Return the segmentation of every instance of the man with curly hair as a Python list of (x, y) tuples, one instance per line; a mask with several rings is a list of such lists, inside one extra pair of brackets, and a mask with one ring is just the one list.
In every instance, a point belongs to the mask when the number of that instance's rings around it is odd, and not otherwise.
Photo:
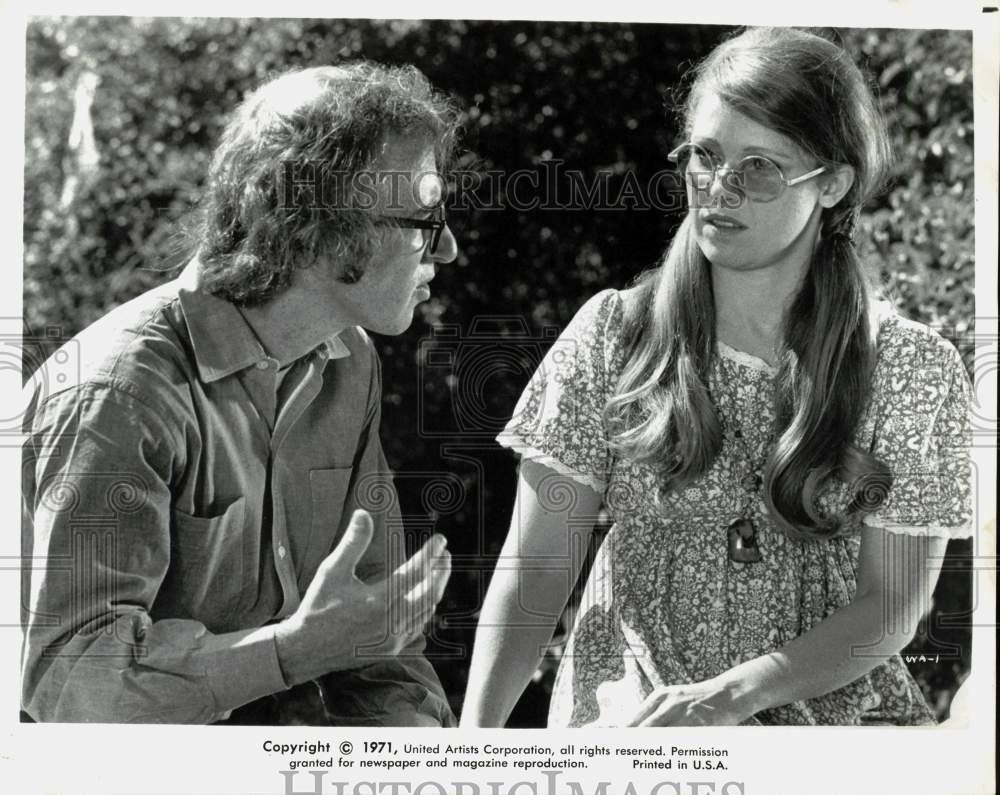
[(24, 626), (22, 704), (28, 718), (39, 721), (296, 723), (447, 726), (455, 721), (436, 675), (423, 654), (424, 632), (447, 583), (450, 562), (443, 537), (433, 536), (407, 561), (395, 491), (379, 440), (381, 383), (379, 361), (364, 329), (392, 335), (406, 330), (439, 265), (456, 258), (456, 242), (444, 218), (441, 176), (452, 151), (458, 116), (417, 70), (359, 63), (301, 70), (278, 77), (248, 96), (226, 127), (213, 160), (200, 213), (197, 253), (178, 278), (118, 308), (69, 342), (82, 359), (79, 381), (35, 391), (25, 421), (24, 511)]

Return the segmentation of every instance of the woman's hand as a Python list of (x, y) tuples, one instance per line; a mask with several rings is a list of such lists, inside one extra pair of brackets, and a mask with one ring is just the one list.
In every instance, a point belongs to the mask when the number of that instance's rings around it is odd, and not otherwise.
[(708, 726), (737, 725), (750, 717), (739, 710), (730, 688), (716, 679), (690, 684), (667, 686), (655, 688), (625, 725), (630, 726)]

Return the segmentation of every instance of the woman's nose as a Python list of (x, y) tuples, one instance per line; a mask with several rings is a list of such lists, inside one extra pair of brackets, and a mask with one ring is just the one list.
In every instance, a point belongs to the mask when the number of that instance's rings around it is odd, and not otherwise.
[(742, 182), (742, 173), (730, 167), (720, 164), (716, 168), (712, 176), (711, 184), (709, 185), (708, 194), (713, 201), (720, 201), (727, 207), (732, 209), (741, 204), (743, 199)]

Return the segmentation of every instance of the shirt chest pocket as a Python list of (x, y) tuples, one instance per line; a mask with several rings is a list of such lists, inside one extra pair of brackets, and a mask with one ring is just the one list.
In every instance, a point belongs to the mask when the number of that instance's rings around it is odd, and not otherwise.
[(222, 510), (212, 510), (212, 515), (202, 516), (171, 510), (170, 564), (161, 589), (160, 598), (165, 600), (174, 617), (192, 618), (203, 622), (212, 631), (226, 631), (234, 618), (234, 610), (243, 589), (249, 552), (253, 549), (245, 525), (245, 498), (241, 496)]

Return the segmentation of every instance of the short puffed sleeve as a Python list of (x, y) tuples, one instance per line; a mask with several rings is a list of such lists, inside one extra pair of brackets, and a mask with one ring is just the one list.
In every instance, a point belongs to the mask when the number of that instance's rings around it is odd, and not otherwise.
[(972, 475), (970, 457), (971, 433), (970, 414), (972, 395), (970, 381), (957, 350), (930, 328), (895, 317), (884, 324), (879, 341), (879, 357), (873, 385), (874, 436), (872, 452), (891, 469), (892, 483), (885, 501), (865, 519), (865, 524), (892, 532), (958, 538), (972, 535)]
[(603, 418), (603, 410), (617, 383), (621, 361), (620, 338), (623, 316), (622, 299), (616, 290), (605, 290), (591, 298), (578, 312), (547, 353), (520, 397), (510, 421), (496, 440), (525, 458), (535, 460), (602, 493), (608, 482), (611, 459)]

